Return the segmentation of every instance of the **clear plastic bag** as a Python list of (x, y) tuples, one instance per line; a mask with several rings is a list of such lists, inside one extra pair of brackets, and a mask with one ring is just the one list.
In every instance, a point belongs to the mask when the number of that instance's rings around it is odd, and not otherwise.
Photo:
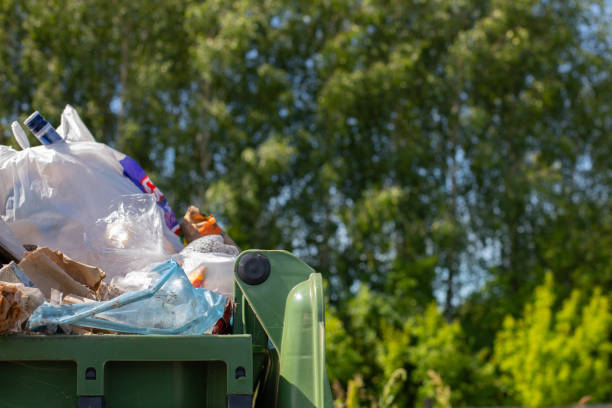
[(28, 329), (36, 331), (55, 331), (58, 326), (71, 325), (129, 333), (146, 334), (202, 334), (211, 331), (212, 327), (223, 315), (226, 302), (225, 298), (206, 289), (194, 288), (181, 268), (173, 259), (156, 266), (149, 271), (140, 272), (133, 276), (125, 276), (124, 283), (131, 281), (137, 288), (145, 285), (146, 289), (123, 294), (109, 301), (84, 303), (68, 305), (53, 305), (47, 302), (34, 311), (28, 322)]
[(155, 196), (148, 194), (134, 194), (121, 196), (111, 201), (107, 208), (107, 213), (87, 226), (87, 230), (84, 234), (84, 242), (88, 249), (89, 256), (93, 258), (93, 263), (104, 271), (112, 282), (113, 278), (120, 277), (131, 271), (138, 271), (152, 264), (167, 260), (175, 251), (164, 235), (164, 223), (162, 211), (156, 204)]
[(5, 262), (1, 262), (3, 258), (8, 256), (8, 258), (13, 260), (20, 261), (23, 257), (25, 252), (24, 248), (14, 235), (12, 231), (5, 222), (0, 219), (0, 264)]
[[(227, 254), (207, 253), (192, 253), (184, 257), (184, 269), (190, 277), (194, 271), (202, 276), (202, 287), (206, 288), (229, 298), (233, 299), (233, 270), (236, 257)], [(205, 269), (201, 269), (202, 265)]]
[(229, 298), (233, 298), (233, 273), (234, 263), (239, 252), (238, 248), (232, 245), (225, 244), (222, 235), (208, 235), (203, 237), (196, 239), (183, 249), (177, 257), (180, 261), (184, 270), (190, 278), (192, 282), (201, 281), (202, 286), (215, 292), (220, 293)]

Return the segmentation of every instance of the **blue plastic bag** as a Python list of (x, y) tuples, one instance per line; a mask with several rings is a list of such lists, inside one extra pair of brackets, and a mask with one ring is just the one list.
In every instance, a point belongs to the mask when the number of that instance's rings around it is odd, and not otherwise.
[(226, 302), (225, 297), (203, 288), (194, 288), (181, 268), (174, 260), (169, 260), (155, 266), (150, 272), (153, 277), (149, 289), (125, 293), (109, 301), (84, 303), (69, 305), (53, 305), (46, 302), (35, 310), (27, 324), (28, 330), (39, 331), (56, 331), (57, 326), (70, 325), (139, 334), (202, 334), (211, 330), (213, 326), (223, 315)]

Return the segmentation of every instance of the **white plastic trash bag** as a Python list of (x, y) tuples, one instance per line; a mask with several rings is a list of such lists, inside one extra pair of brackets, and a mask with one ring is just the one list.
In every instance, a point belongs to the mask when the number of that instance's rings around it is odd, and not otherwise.
[[(74, 109), (67, 107), (62, 118), (61, 134), (68, 138), (69, 143), (62, 142), (28, 148), (18, 151), (6, 146), (0, 146), (0, 218), (5, 221), (22, 244), (33, 244), (60, 250), (77, 261), (98, 266), (101, 255), (100, 250), (92, 246), (92, 242), (100, 243), (99, 229), (95, 228), (97, 221), (109, 216), (121, 204), (121, 197), (137, 195), (144, 197), (142, 212), (148, 214), (149, 221), (140, 216), (140, 222), (148, 222), (150, 227), (159, 228), (159, 233), (150, 239), (160, 239), (153, 246), (160, 248), (159, 257), (151, 261), (158, 261), (169, 252), (176, 252), (183, 247), (177, 236), (178, 224), (164, 197), (134, 160), (104, 144), (94, 142), (92, 137)], [(148, 249), (142, 253), (150, 253), (151, 243), (146, 240), (131, 240), (130, 244), (121, 249), (135, 258), (144, 245)], [(130, 272), (129, 265), (124, 269), (118, 266), (105, 272), (110, 276)], [(151, 203), (156, 203), (159, 210), (151, 210)], [(137, 205), (132, 198), (130, 206)], [(159, 224), (159, 216), (165, 221)]]
[(61, 117), (61, 121), (60, 125), (57, 129), (57, 133), (65, 140), (68, 142), (82, 142), (86, 141), (91, 142), (95, 142), (95, 139), (89, 130), (82, 121), (76, 110), (70, 105), (66, 105)]

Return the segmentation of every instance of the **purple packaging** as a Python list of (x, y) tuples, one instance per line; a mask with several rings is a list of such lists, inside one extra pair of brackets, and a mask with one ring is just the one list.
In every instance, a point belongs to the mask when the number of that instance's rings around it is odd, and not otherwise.
[(158, 205), (162, 208), (166, 225), (172, 232), (179, 236), (180, 236), (181, 231), (175, 215), (166, 199), (161, 191), (150, 179), (146, 173), (136, 161), (127, 155), (120, 162), (124, 170), (123, 175), (128, 178), (145, 193), (154, 194)]

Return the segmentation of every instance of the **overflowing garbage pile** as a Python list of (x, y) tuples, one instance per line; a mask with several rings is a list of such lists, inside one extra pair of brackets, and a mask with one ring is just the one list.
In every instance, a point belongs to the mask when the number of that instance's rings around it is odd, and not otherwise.
[(0, 333), (90, 334), (95, 333), (180, 334), (226, 333), (231, 330), (234, 261), (240, 249), (222, 230), (212, 215), (204, 216), (195, 205), (189, 207), (183, 219), (179, 222), (164, 196), (136, 161), (104, 144), (97, 143), (74, 109), (68, 105), (63, 112), (57, 131), (36, 111), (24, 123), (42, 144), (31, 148), (23, 128), (15, 121), (11, 130), (22, 150), (0, 145)]

